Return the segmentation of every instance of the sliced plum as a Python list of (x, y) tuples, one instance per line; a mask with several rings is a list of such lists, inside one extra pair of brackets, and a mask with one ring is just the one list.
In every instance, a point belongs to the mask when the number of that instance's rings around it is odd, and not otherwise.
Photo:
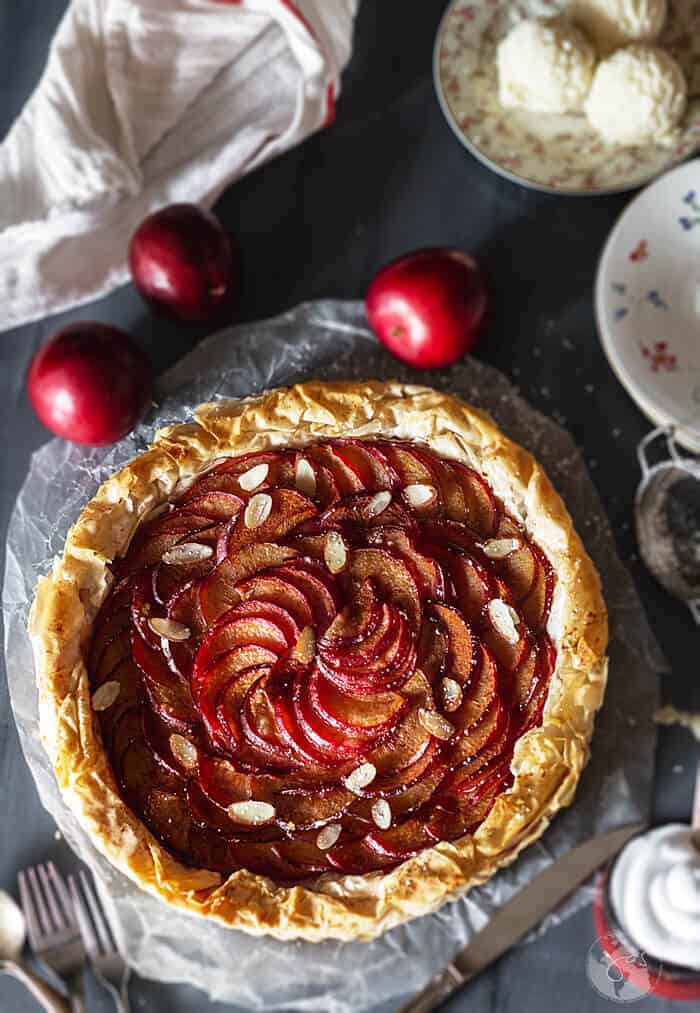
[(370, 850), (381, 856), (397, 861), (404, 861), (437, 842), (439, 838), (432, 830), (429, 824), (418, 818), (413, 817), (386, 830), (379, 830), (367, 835), (366, 843)]
[(413, 630), (417, 632), (420, 626), (422, 611), (420, 597), (416, 583), (405, 563), (396, 559), (386, 550), (366, 548), (351, 551), (348, 566), (349, 573), (356, 582), (361, 583), (368, 579), (373, 580), (387, 600), (396, 604), (404, 611)]
[(207, 671), (221, 656), (241, 647), (261, 647), (280, 658), (292, 645), (287, 639), (282, 629), (271, 619), (253, 615), (235, 615), (235, 609), (230, 615), (230, 619), (221, 623), (211, 631), (202, 643), (195, 657), (192, 672), (194, 682), (199, 683)]
[(445, 674), (462, 686), (468, 683), (477, 660), (476, 642), (469, 627), (458, 610), (454, 607), (441, 604), (433, 603), (431, 607), (431, 612), (438, 620), (447, 638), (447, 662), (444, 670)]
[(261, 542), (243, 547), (234, 557), (228, 557), (216, 566), (199, 586), (199, 602), (203, 617), (208, 626), (212, 625), (235, 605), (245, 596), (246, 588), (239, 589), (238, 585), (242, 584), (258, 573), (281, 565), (297, 555), (296, 550), (271, 542)]
[(307, 560), (293, 560), (291, 564), (280, 567), (277, 571), (277, 576), (296, 587), (303, 593), (310, 605), (312, 613), (314, 626), (320, 636), (324, 633), (337, 614), (338, 606), (337, 594), (333, 579), (326, 574), (321, 567)]
[(378, 693), (366, 699), (342, 692), (332, 685), (317, 668), (308, 674), (307, 688), (312, 709), (328, 725), (336, 731), (352, 738), (373, 738), (397, 724), (402, 714), (406, 711), (408, 704), (402, 693), (390, 692)]
[(368, 536), (369, 546), (387, 549), (400, 558), (408, 567), (416, 583), (421, 597), (424, 601), (429, 599), (442, 600), (445, 596), (445, 578), (441, 567), (438, 562), (416, 548), (415, 540), (402, 527), (382, 526), (372, 530)]
[(374, 491), (391, 489), (398, 483), (398, 476), (381, 450), (375, 446), (357, 439), (343, 439), (333, 441), (333, 453), (352, 471), (367, 490)]
[(500, 513), (497, 500), (486, 481), (472, 469), (456, 461), (451, 461), (450, 465), (454, 475), (460, 483), (465, 505), (464, 523), (481, 537), (489, 537), (493, 536), (498, 527)]
[(155, 788), (148, 792), (144, 806), (144, 814), (147, 825), (155, 835), (168, 846), (177, 852), (185, 854), (189, 851), (189, 835), (191, 827), (191, 818), (184, 798), (179, 794)]
[(331, 444), (318, 444), (308, 447), (305, 451), (305, 456), (313, 461), (320, 467), (326, 469), (332, 478), (333, 483), (341, 498), (365, 491), (365, 486), (356, 471), (351, 467), (338, 455), (334, 452)]
[(235, 559), (245, 546), (256, 545), (262, 542), (273, 543), (280, 543), (306, 521), (318, 514), (317, 508), (313, 502), (294, 489), (277, 488), (256, 495), (269, 497), (269, 514), (263, 519), (251, 527), (248, 509), (239, 513), (228, 538), (228, 557)]

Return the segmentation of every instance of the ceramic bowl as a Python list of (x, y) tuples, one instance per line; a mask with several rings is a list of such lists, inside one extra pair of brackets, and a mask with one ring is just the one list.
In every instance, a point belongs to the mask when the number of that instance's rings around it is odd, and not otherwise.
[(641, 951), (621, 926), (612, 905), (609, 886), (613, 863), (597, 878), (593, 912), (601, 959), (600, 976), (603, 987), (598, 990), (617, 1003), (633, 1002), (650, 995), (675, 1000), (697, 1001), (700, 997), (700, 973), (683, 967), (661, 963), (652, 956)]
[(437, 34), (434, 52), (434, 79), (440, 106), (457, 137), (471, 153), (498, 174), (526, 186), (551, 193), (585, 196), (623, 191), (643, 185), (700, 148), (700, 4), (695, 0), (670, 0), (668, 23), (659, 42), (680, 61), (689, 83), (690, 99), (677, 143), (672, 147), (617, 147), (603, 143), (582, 114), (562, 116), (535, 114), (522, 110), (504, 109), (499, 102), (495, 47), (519, 19), (563, 14), (568, 0), (454, 0), (447, 8)]

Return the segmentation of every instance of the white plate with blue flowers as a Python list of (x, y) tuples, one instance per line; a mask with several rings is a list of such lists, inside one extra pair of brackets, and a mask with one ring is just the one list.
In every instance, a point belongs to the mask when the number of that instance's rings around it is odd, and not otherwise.
[(608, 238), (599, 264), (595, 296), (596, 314), (601, 341), (612, 368), (643, 412), (656, 424), (678, 426), (677, 438), (687, 447), (700, 452), (700, 158), (672, 170), (650, 186), (628, 205)]

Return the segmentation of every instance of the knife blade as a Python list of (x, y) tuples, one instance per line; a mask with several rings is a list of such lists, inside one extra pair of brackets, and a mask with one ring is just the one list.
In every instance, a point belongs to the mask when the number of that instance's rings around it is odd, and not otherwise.
[(581, 844), (549, 866), (495, 913), (485, 927), (432, 979), (421, 993), (400, 1009), (398, 1013), (429, 1013), (437, 1008), (464, 985), (501, 956), (532, 929), (566, 897), (602, 865), (612, 858), (635, 835), (645, 828), (642, 823), (615, 829)]

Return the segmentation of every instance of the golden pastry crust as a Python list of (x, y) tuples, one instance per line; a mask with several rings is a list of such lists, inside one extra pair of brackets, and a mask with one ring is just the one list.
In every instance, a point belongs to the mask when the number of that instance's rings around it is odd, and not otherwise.
[[(169, 903), (251, 933), (268, 933), (281, 939), (370, 939), (399, 923), (431, 911), (487, 879), (542, 833), (557, 810), (571, 802), (588, 750), (595, 714), (603, 701), (606, 679), (607, 616), (596, 571), (583, 547), (564, 505), (534, 457), (507, 439), (488, 416), (453, 397), (425, 387), (372, 381), (364, 383), (308, 383), (275, 390), (254, 398), (201, 405), (193, 423), (159, 430), (152, 448), (105, 482), (68, 534), (64, 552), (39, 584), (30, 620), (40, 698), (40, 731), (64, 797), (102, 854), (141, 886)], [(530, 730), (517, 742), (511, 767), (516, 779), (474, 834), (426, 850), (387, 873), (328, 875), (294, 887), (284, 886), (247, 871), (237, 871), (225, 880), (213, 871), (188, 868), (172, 857), (122, 801), (91, 708), (89, 681), (83, 655), (97, 611), (110, 589), (110, 563), (125, 552), (137, 528), (154, 509), (179, 493), (219, 459), (276, 446), (299, 446), (340, 435), (358, 437), (383, 436), (424, 442), (443, 457), (460, 460), (483, 475), (504, 504), (545, 551), (558, 577), (548, 630), (557, 648), (557, 662), (540, 726)]]

